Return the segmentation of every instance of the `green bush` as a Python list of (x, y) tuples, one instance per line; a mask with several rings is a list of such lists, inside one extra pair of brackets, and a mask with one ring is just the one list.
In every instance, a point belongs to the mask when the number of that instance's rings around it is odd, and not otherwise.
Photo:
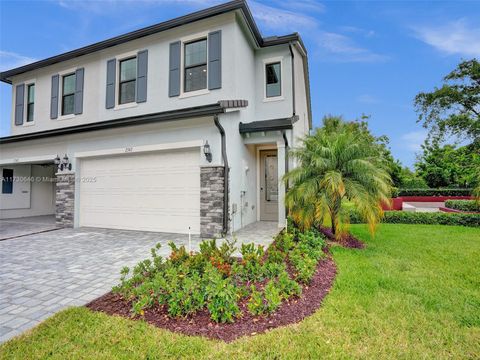
[(282, 297), (280, 293), (280, 289), (278, 288), (273, 280), (270, 280), (265, 287), (264, 291), (265, 303), (265, 309), (266, 313), (270, 314), (277, 310), (279, 306), (280, 306), (282, 301)]
[(448, 200), (446, 201), (445, 202), (445, 207), (452, 209), (468, 212), (480, 212), (480, 204), (478, 203), (474, 200)]
[(205, 292), (207, 300), (207, 307), (212, 319), (217, 322), (233, 322), (235, 318), (240, 312), (238, 305), (239, 295), (238, 291), (230, 278), (225, 278), (212, 266), (207, 268), (206, 274), (209, 281), (205, 288)]
[[(151, 250), (151, 258), (141, 261), (131, 269), (124, 267), (121, 272), (120, 283), (112, 289), (132, 304), (132, 312), (138, 315), (144, 316), (145, 310), (157, 306), (165, 306), (170, 317), (184, 317), (192, 315), (201, 310), (208, 310), (212, 320), (216, 322), (233, 322), (240, 315), (239, 300), (248, 298), (248, 310), (253, 314), (268, 314), (273, 312), (280, 306), (282, 301), (301, 294), (302, 288), (296, 280), (306, 283), (310, 282), (319, 260), (325, 256), (323, 249), (326, 245), (323, 236), (315, 231), (300, 232), (293, 225), (288, 232), (284, 232), (278, 236), (274, 244), (265, 252), (262, 246), (251, 244), (242, 244), (241, 251), (243, 259), (239, 260), (232, 256), (236, 249), (233, 241), (227, 241), (218, 246), (215, 240), (201, 242), (199, 253), (188, 253), (184, 246), (178, 247), (173, 243), (169, 243), (171, 254), (165, 259), (157, 254), (160, 244)], [(295, 269), (295, 280), (290, 278), (287, 272), (287, 264)], [(260, 287), (266, 284), (262, 291), (255, 290), (255, 284)]]
[(278, 276), (277, 282), (277, 286), (280, 290), (280, 293), (283, 298), (286, 299), (290, 298), (292, 296), (297, 296), (297, 297), (301, 295), (302, 289), (300, 285), (295, 281), (291, 279), (287, 272), (284, 269)]
[[(434, 212), (418, 212), (396, 211), (386, 211), (381, 223), (421, 224), (442, 225), (451, 225), (475, 227), (480, 227), (480, 214), (458, 213)], [(355, 210), (351, 210), (350, 219), (352, 224), (359, 223), (363, 223), (363, 222)]]
[(423, 188), (411, 189), (407, 189), (399, 189), (399, 196), (458, 196), (470, 196), (472, 193), (472, 189), (460, 188), (454, 189), (456, 188), (429, 188), (425, 189)]

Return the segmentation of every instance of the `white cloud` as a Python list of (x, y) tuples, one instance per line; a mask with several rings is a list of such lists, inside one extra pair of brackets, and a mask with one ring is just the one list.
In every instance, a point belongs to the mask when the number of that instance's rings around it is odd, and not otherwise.
[(26, 56), (12, 52), (0, 50), (0, 71), (3, 71), (12, 69), (37, 61), (36, 59)]
[(297, 11), (295, 12), (283, 9), (273, 7), (262, 4), (256, 1), (250, 1), (249, 4), (252, 10), (254, 18), (266, 29), (284, 32), (289, 31), (305, 32), (314, 29), (319, 25), (316, 19), (310, 16)]
[(370, 38), (376, 36), (376, 32), (374, 30), (370, 30), (357, 27), (353, 26), (341, 26), (340, 28), (343, 32), (359, 34), (367, 38)]
[(106, 14), (110, 13), (114, 10), (123, 9), (128, 6), (155, 6), (176, 4), (180, 4), (195, 7), (207, 7), (222, 3), (222, 0), (104, 0), (100, 1), (92, 0), (58, 0), (58, 5), (67, 9), (85, 11), (98, 14)]
[(445, 25), (428, 27), (426, 26), (413, 27), (413, 29), (417, 38), (442, 52), (450, 55), (454, 54), (458, 54), (466, 56), (480, 56), (480, 27), (478, 23), (470, 26), (466, 19), (460, 19), (456, 21), (453, 21)]
[(416, 152), (421, 150), (421, 146), (424, 142), (427, 137), (429, 131), (425, 130), (416, 130), (418, 131), (414, 131), (407, 133), (403, 134), (400, 139), (401, 141), (401, 146), (404, 148), (408, 149), (408, 150)]
[(359, 95), (356, 99), (357, 102), (365, 104), (376, 104), (380, 102), (377, 98), (371, 95), (367, 94), (361, 94), (363, 95)]
[(366, 48), (357, 45), (351, 38), (341, 34), (329, 32), (319, 32), (317, 36), (317, 43), (321, 50), (320, 55), (326, 59), (324, 60), (330, 60), (340, 62), (382, 62), (386, 61), (390, 58), (385, 55), (376, 53)]
[(279, 1), (276, 1), (277, 4), (287, 9), (293, 10), (297, 12), (300, 11), (311, 13), (311, 12), (322, 13), (326, 11), (325, 5), (315, 0), (304, 0), (300, 1), (296, 0), (283, 0)]

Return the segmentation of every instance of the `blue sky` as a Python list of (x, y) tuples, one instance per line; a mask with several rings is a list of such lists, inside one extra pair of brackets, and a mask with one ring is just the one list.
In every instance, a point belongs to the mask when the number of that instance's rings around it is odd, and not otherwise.
[[(343, 115), (347, 119), (359, 118), (362, 114), (371, 115), (370, 126), (376, 135), (388, 135), (393, 155), (410, 167), (427, 133), (417, 122), (412, 99), (420, 91), (427, 91), (440, 84), (441, 78), (454, 68), (459, 61), (480, 56), (480, 2), (440, 1), (402, 2), (286, 0), (257, 1), (248, 2), (263, 35), (278, 35), (298, 31), (302, 36), (309, 52), (310, 72), (314, 125), (318, 125), (325, 114)], [(1, 0), (0, 5), (0, 69), (5, 70), (54, 55), (222, 2), (213, 0), (132, 0), (72, 1), (65, 0), (11, 1)], [(11, 86), (1, 83), (0, 88), (0, 136), (8, 135), (11, 100)]]

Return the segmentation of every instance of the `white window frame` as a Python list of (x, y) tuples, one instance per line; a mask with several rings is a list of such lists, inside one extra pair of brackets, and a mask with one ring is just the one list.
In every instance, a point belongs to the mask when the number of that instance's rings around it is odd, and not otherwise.
[(120, 99), (119, 93), (120, 87), (120, 62), (127, 59), (135, 57), (138, 63), (138, 53), (140, 49), (129, 51), (116, 56), (115, 80), (115, 105), (113, 109), (115, 111), (120, 110), (137, 107), (139, 105), (136, 101), (137, 90), (135, 86), (135, 101), (129, 103), (121, 104), (119, 103)]
[(58, 116), (57, 118), (52, 120), (67, 120), (72, 119), (76, 117), (75, 113), (64, 115), (62, 115), (63, 92), (63, 77), (67, 75), (74, 74), (76, 74), (77, 67), (73, 68), (70, 68), (66, 70), (62, 71), (58, 73), (59, 77), (58, 92)]
[[(284, 59), (283, 55), (278, 57), (274, 57), (265, 59), (264, 58), (262, 62), (263, 82), (262, 82), (264, 98), (263, 97), (263, 102), (271, 102), (280, 101), (284, 100), (284, 82), (285, 74), (284, 67), (285, 69), (284, 63)], [(281, 76), (280, 81), (281, 96), (270, 97), (267, 97), (266, 87), (267, 83), (266, 65), (274, 63), (279, 63), (280, 63)]]
[[(181, 45), (181, 52), (180, 57), (181, 55), (180, 67), (181, 71), (180, 78), (180, 92), (179, 99), (209, 94), (210, 90), (208, 88), (208, 75), (209, 71), (208, 52), (208, 41), (209, 41), (208, 37), (209, 31), (206, 31), (198, 33), (192, 35), (186, 36), (180, 39)], [(184, 75), (185, 71), (184, 64), (185, 58), (184, 60), (185, 44), (188, 43), (193, 42), (197, 40), (201, 40), (206, 38), (207, 42), (207, 85), (205, 89), (196, 90), (196, 91), (185, 92)]]
[[(37, 91), (36, 86), (36, 79), (31, 79), (24, 82), (25, 86), (24, 97), (24, 117), (22, 126), (26, 127), (35, 125), (36, 113), (37, 113), (35, 110), (37, 101), (36, 98)], [(35, 85), (34, 109), (33, 120), (29, 122), (27, 122), (28, 112), (28, 87), (31, 85)]]

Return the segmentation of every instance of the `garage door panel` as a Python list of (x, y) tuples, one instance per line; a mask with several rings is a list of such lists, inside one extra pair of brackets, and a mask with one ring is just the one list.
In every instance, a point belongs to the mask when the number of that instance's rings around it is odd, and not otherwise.
[(200, 233), (200, 183), (199, 150), (194, 148), (189, 150), (164, 152), (136, 155), (130, 155), (84, 160), (81, 164), (82, 177), (94, 177), (97, 181), (80, 183), (80, 226), (87, 226), (124, 229), (158, 231), (185, 233), (191, 228), (192, 233)]

